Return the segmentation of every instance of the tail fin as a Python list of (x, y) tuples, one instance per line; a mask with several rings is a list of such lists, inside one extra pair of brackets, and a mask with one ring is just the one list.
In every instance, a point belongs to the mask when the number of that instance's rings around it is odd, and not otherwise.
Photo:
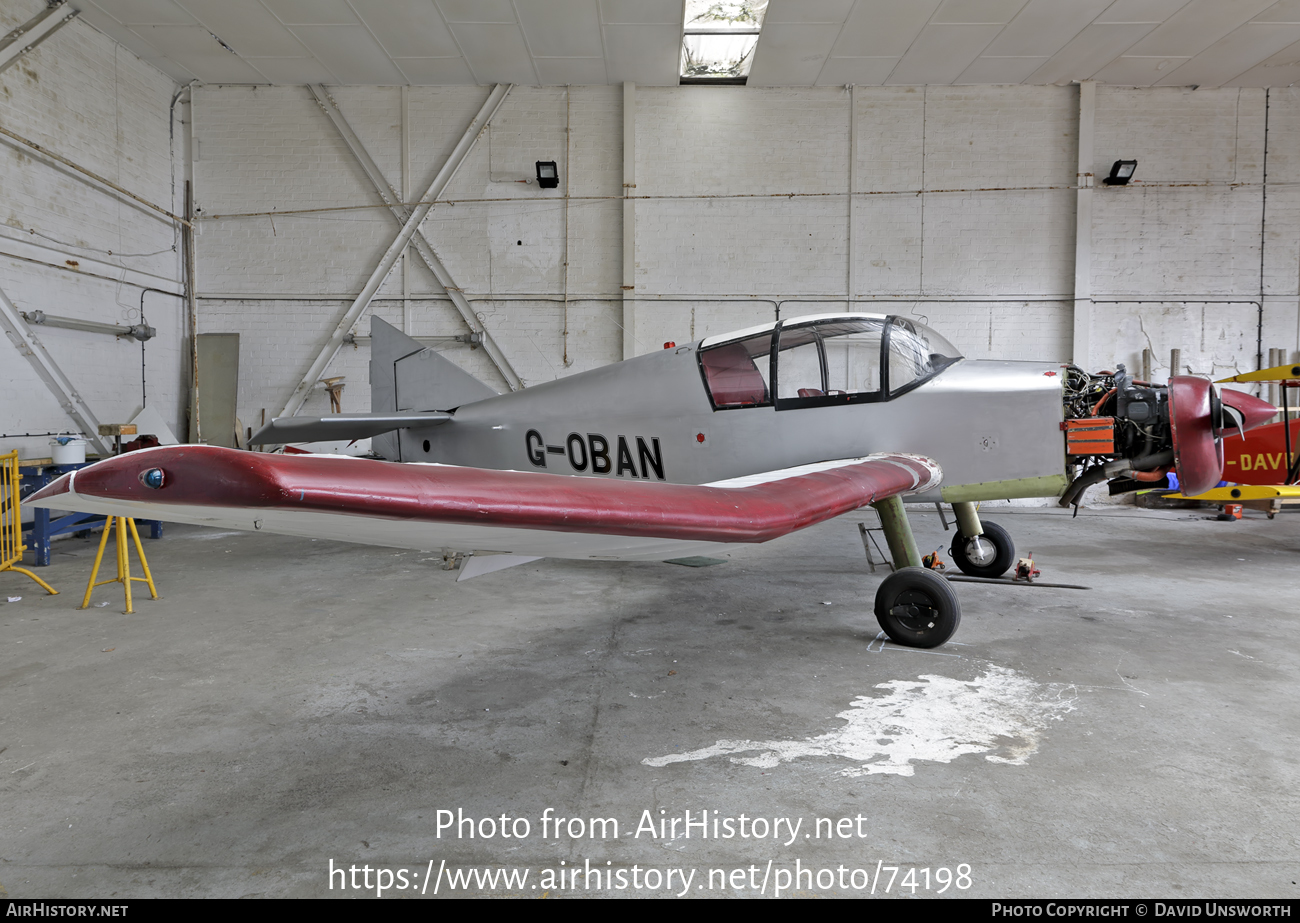
[[(370, 377), (373, 413), (390, 413), (401, 411), (448, 411), (465, 404), (495, 396), (498, 392), (464, 371), (434, 350), (426, 347), (379, 318), (372, 315)], [(374, 452), (388, 458), (399, 458), (398, 433), (393, 432), (372, 438)]]

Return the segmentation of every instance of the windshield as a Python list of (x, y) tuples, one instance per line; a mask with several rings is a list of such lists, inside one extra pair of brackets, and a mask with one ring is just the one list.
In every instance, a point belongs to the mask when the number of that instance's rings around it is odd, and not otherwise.
[(952, 344), (927, 326), (909, 318), (895, 316), (890, 318), (888, 379), (890, 396), (909, 389), (935, 374), (962, 357)]

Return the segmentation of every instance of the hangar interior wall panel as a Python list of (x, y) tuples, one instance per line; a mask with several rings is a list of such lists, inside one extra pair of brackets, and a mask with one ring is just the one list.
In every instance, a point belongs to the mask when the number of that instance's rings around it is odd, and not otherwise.
[[(442, 197), (448, 204), (436, 206), (421, 228), (448, 269), (525, 380), (533, 384), (618, 360), (621, 348), (619, 285), (621, 266), (622, 115), (620, 87), (584, 87), (560, 88), (515, 87)], [(258, 331), (242, 343), (241, 417), (246, 420), (277, 411), (288, 394), (287, 370), (300, 374), (397, 231), (392, 219), (370, 208), (378, 199), (306, 88), (202, 88), (196, 91), (196, 128), (201, 156), (195, 167), (201, 207), (205, 215), (344, 207), (352, 210), (299, 215), (216, 218), (206, 223), (199, 250), (200, 329)], [(487, 87), (412, 88), (407, 92), (412, 188), (419, 189), (437, 172), (487, 94)], [(329, 88), (344, 115), (392, 185), (400, 185), (400, 92), (395, 88)], [(443, 291), (414, 254), (409, 254), (411, 333), (419, 337), (456, 336), (467, 331)], [(344, 408), (369, 408), (367, 347), (344, 346), (329, 373), (347, 375)], [(402, 274), (400, 264), (382, 285), (371, 308), (383, 319), (402, 327)], [(448, 354), (468, 371), (503, 391), (506, 386), (482, 350), (453, 346)], [(556, 160), (562, 184), (552, 191), (516, 181), (534, 177), (536, 160)], [(569, 366), (564, 363), (566, 218), (563, 198), (566, 181), (572, 198), (567, 217)], [(313, 393), (302, 412), (317, 413), (325, 404)], [(268, 292), (320, 300), (264, 300)], [(566, 153), (566, 118), (573, 130)]]
[[(850, 93), (842, 88), (638, 88), (636, 252), (637, 343), (645, 351), (773, 318), (777, 301), (784, 317), (848, 303), (848, 259), (855, 260), (858, 299), (885, 299), (884, 308), (927, 318), (973, 357), (1070, 359), (1078, 92), (1074, 87), (858, 87), (855, 226), (848, 227)], [(1124, 189), (1099, 186), (1094, 198), (1093, 287), (1098, 303), (1094, 336), (1108, 351), (1100, 363), (1139, 367), (1142, 347), (1154, 348), (1161, 381), (1173, 346), (1194, 372), (1217, 375), (1254, 367), (1258, 316), (1265, 92), (1257, 89), (1102, 89), (1097, 102), (1095, 172), (1100, 180), (1114, 159), (1138, 158), (1138, 182)], [(566, 89), (517, 87), (461, 170), (423, 229), (526, 382), (535, 383), (616, 360), (621, 336), (621, 91), (589, 86)], [(392, 221), (370, 209), (374, 195), (304, 88), (205, 87), (197, 91), (198, 189), (206, 215), (348, 206), (351, 210), (291, 216), (215, 218), (206, 222), (199, 252), (202, 328), (262, 331), (261, 345), (247, 337), (240, 409), (244, 420), (280, 403), (393, 234)], [(1296, 349), (1300, 200), (1288, 186), (1270, 187), (1263, 345)], [(487, 88), (410, 88), (409, 127), (415, 188), (440, 165)], [(397, 88), (332, 89), (344, 113), (394, 184), (400, 179), (400, 117)], [(1300, 103), (1295, 90), (1273, 90), (1269, 96), (1270, 182), (1293, 181)], [(431, 277), (418, 264), (410, 270), (412, 331), (416, 336), (454, 336), (464, 328)], [(544, 159), (556, 159), (572, 194), (567, 217), (568, 296), (566, 342), (564, 193), (514, 183)], [(367, 408), (367, 348), (345, 348), (330, 371), (348, 375), (345, 409)], [(374, 304), (378, 315), (401, 321), (401, 274), (395, 270)], [(481, 351), (454, 347), (448, 354), (469, 371), (503, 388)], [(267, 293), (319, 297), (320, 301), (263, 301)], [(314, 395), (303, 412), (324, 411), (324, 393)], [(220, 300), (239, 290), (257, 299)]]
[[(0, 285), (19, 309), (118, 325), (140, 324), (141, 288), (89, 274), (88, 260), (148, 273), (174, 289), (181, 276), (180, 246), (174, 224), (156, 213), (131, 205), (85, 181), (77, 172), (54, 165), (7, 137), (0, 145)], [(171, 79), (83, 22), (74, 20), (0, 74), (0, 125), (170, 210), (175, 211), (168, 107), (176, 87)], [(144, 303), (145, 320), (159, 332), (145, 347), (146, 375), (142, 394), (140, 342), (69, 329), (36, 328), (46, 349), (102, 422), (128, 422), (147, 400), (178, 433), (183, 433), (184, 395), (182, 384), (183, 300), (172, 294), (148, 293)], [(11, 434), (71, 431), (75, 425), (7, 337), (0, 344), (0, 452), (18, 448), (23, 458), (49, 456), (49, 437), (24, 437)], [(38, 3), (0, 3), (0, 33), (15, 28), (40, 9)], [(31, 244), (43, 248), (35, 258)]]
[(1267, 215), (1264, 258), (1264, 349), (1272, 346), (1293, 350), (1300, 349), (1300, 313), (1297, 309), (1296, 293), (1300, 290), (1300, 88), (1287, 87), (1269, 90), (1269, 132)]
[[(818, 88), (640, 87), (636, 95), (636, 343), (643, 352), (770, 319), (864, 302), (926, 319), (972, 357), (1068, 359), (1071, 354), (1078, 90), (1067, 86)], [(1260, 217), (1266, 206), (1262, 346), (1297, 350), (1300, 333), (1300, 90), (1267, 92), (1268, 194), (1263, 192), (1266, 93), (1262, 89), (1098, 88), (1094, 173), (1104, 177), (1113, 159), (1137, 158), (1137, 182), (1126, 188), (1096, 188), (1091, 242), (1097, 363), (1139, 365), (1142, 347), (1154, 349), (1158, 381), (1175, 346), (1193, 372), (1220, 375), (1254, 367), (1261, 284)], [(397, 231), (359, 168), (306, 87), (195, 86), (193, 116), (200, 332), (242, 332), (238, 415), (248, 424), (277, 411)], [(622, 345), (622, 89), (599, 87), (515, 87), (422, 228), (441, 259), (525, 382), (538, 383), (617, 360)], [(0, 77), (10, 127), (175, 210), (186, 154), (167, 134), (171, 81), (85, 24), (73, 24)], [(2, 148), (3, 236), (31, 240), (30, 229), (173, 280), (181, 275), (171, 227), (7, 146)], [(338, 106), (389, 181), (400, 188), (404, 129), (410, 156), (409, 188), (420, 190), (439, 169), (488, 92), (488, 87), (410, 87), (404, 127), (399, 87), (329, 87)], [(140, 290), (53, 267), (1, 257), (6, 290), (21, 306), (111, 322), (134, 322)], [(139, 407), (139, 344), (60, 329), (45, 336), (53, 354), (96, 399), (103, 418), (129, 417)], [(419, 260), (409, 253), (382, 285), (371, 310), (419, 337), (452, 337), (467, 332), (449, 299)], [(181, 304), (171, 296), (148, 295), (145, 313), (160, 335), (147, 345), (149, 393), (181, 427), (185, 409)], [(0, 364), (4, 385), (32, 399), (4, 412), (3, 432), (65, 428), (60, 412), (22, 361)], [(357, 345), (344, 345), (328, 374), (347, 376), (344, 410), (369, 409), (367, 322)], [(506, 387), (483, 350), (444, 342), (451, 360), (497, 388)], [(540, 159), (559, 163), (560, 188), (521, 184)], [(317, 389), (302, 412), (326, 412), (327, 396)], [(848, 163), (850, 122), (857, 124), (857, 163)], [(849, 225), (850, 171), (857, 198)]]

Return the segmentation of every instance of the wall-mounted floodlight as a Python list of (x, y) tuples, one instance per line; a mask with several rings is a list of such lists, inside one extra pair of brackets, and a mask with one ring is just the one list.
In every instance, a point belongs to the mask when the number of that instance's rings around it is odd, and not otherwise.
[(536, 168), (537, 181), (540, 188), (556, 188), (558, 185), (558, 172), (557, 163), (553, 161), (537, 161)]
[(1116, 160), (1113, 165), (1109, 175), (1102, 181), (1107, 185), (1127, 185), (1135, 172), (1137, 160)]

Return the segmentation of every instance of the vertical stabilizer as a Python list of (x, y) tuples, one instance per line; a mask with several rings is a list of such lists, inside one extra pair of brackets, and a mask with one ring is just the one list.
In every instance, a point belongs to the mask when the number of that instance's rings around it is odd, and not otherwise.
[[(462, 405), (495, 396), (498, 392), (467, 373), (433, 349), (428, 348), (381, 319), (372, 315), (370, 379), (373, 413), (408, 411), (452, 410)], [(376, 453), (391, 459), (399, 459), (398, 433), (392, 432), (374, 438), (371, 445)]]
[[(388, 323), (372, 315), (371, 320), (371, 355), (369, 376), (371, 389), (371, 413), (391, 413), (397, 411), (394, 366), (397, 359), (418, 351), (423, 348), (419, 343)], [(394, 460), (399, 459), (397, 431), (372, 437), (372, 450), (383, 457)]]

